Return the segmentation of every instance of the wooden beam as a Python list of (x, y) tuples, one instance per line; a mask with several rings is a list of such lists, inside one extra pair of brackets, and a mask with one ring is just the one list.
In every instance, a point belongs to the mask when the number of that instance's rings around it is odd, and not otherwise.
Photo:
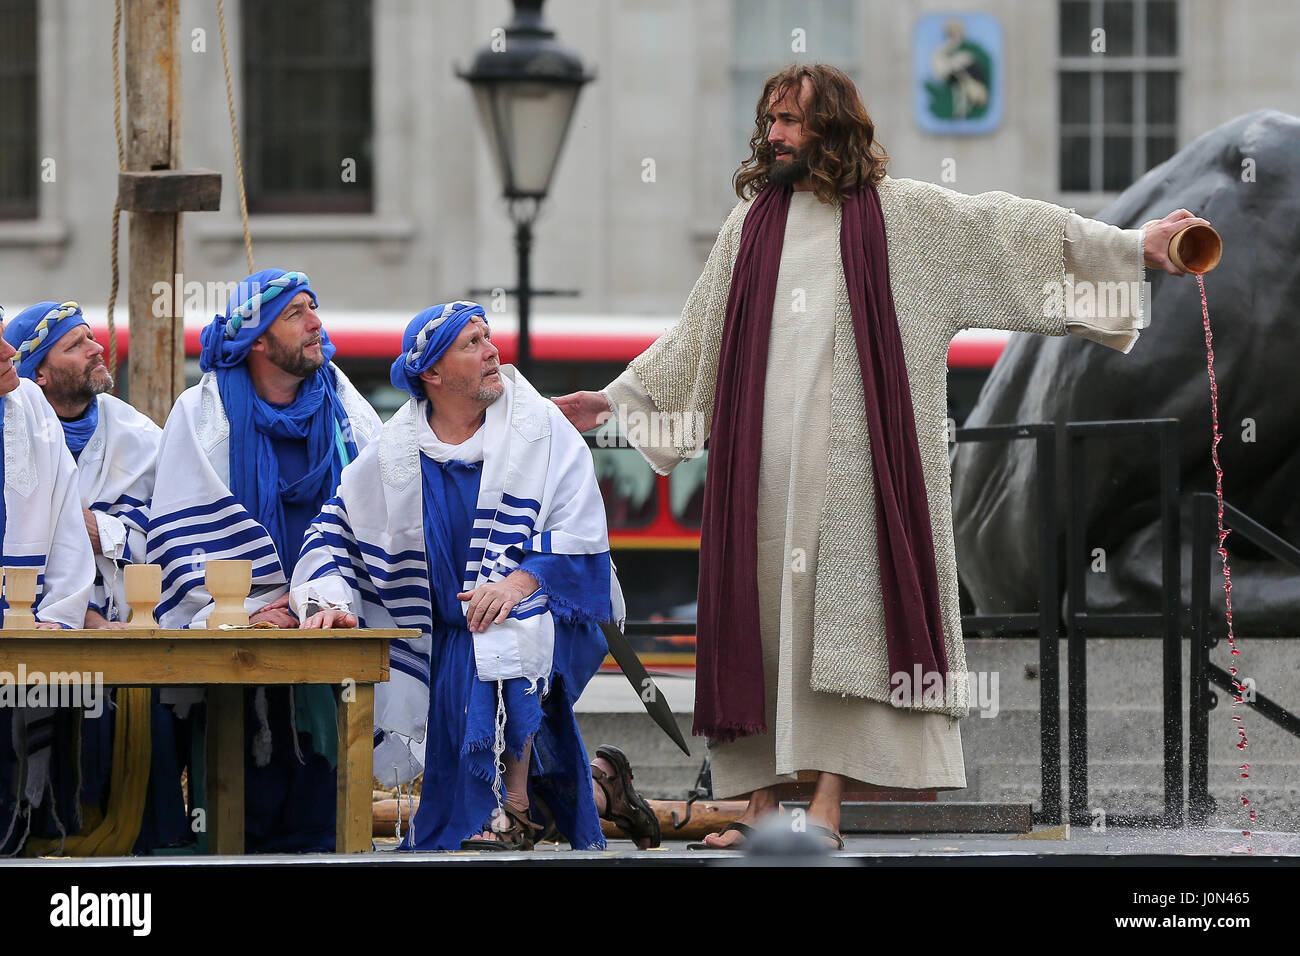
[(243, 732), (244, 688), (237, 686), (208, 687), (206, 694), (207, 744), (208, 763), (206, 806), (210, 853), (218, 854), (242, 854), (244, 850), (244, 747)]
[(122, 210), (141, 212), (215, 211), (219, 209), (221, 189), (221, 173), (209, 170), (153, 170), (120, 172), (118, 180), (118, 205)]
[(74, 638), (33, 641), (24, 646), (11, 641), (0, 641), (0, 670), (16, 674), (20, 663), (35, 671), (37, 661), (45, 674), (69, 674), (65, 683), (74, 683), (84, 673), (109, 685), (146, 686), (183, 686), (191, 684), (279, 684), (302, 683), (339, 684), (346, 680), (361, 682), (387, 681), (389, 677), (387, 641), (372, 638), (340, 639), (191, 639), (172, 641), (122, 639), (98, 645)]
[[(170, 291), (177, 275), (184, 275), (181, 218), (177, 212), (130, 212), (128, 297), (131, 337), (131, 404), (161, 426), (184, 387), (184, 345), (183, 318), (171, 314), (177, 294), (158, 295), (153, 286), (162, 281)], [(127, 171), (179, 170), (181, 159), (181, 98), (178, 0), (124, 0), (126, 131), (125, 155)], [(154, 315), (154, 301), (166, 302), (163, 316)]]
[(344, 688), (338, 707), (338, 732), (340, 756), (337, 767), (337, 795), (336, 852), (343, 853), (369, 852), (373, 827), (371, 812), (373, 769), (374, 684), (355, 684)]

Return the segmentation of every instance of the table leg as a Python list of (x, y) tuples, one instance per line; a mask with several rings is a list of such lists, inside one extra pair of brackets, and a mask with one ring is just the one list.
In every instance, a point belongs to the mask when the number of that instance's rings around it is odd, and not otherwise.
[(213, 854), (242, 854), (244, 850), (244, 760), (243, 719), (244, 689), (241, 685), (209, 685), (206, 692), (208, 772), (207, 776), (209, 848)]
[(339, 703), (338, 717), (337, 812), (336, 853), (367, 852), (371, 850), (373, 830), (372, 813), (374, 691), (374, 684), (358, 682), (347, 689)]

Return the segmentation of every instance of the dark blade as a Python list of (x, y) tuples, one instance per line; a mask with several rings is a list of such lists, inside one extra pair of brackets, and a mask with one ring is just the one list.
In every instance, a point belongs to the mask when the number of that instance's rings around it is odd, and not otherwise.
[(600, 624), (611, 654), (652, 718), (687, 756), (691, 755), (667, 700), (659, 690), (623, 634), (611, 620)]

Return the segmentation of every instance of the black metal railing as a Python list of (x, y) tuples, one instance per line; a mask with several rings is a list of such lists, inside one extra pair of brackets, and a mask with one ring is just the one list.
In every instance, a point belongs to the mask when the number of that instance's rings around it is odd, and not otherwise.
[(1060, 621), (1058, 607), (1058, 527), (1056, 507), (1056, 487), (1055, 426), (1047, 423), (1000, 425), (956, 429), (955, 436), (957, 443), (970, 442), (1032, 440), (1035, 444), (1036, 482), (1035, 507), (1038, 516), (1039, 606), (1037, 612), (1013, 612), (990, 615), (962, 615), (963, 632), (993, 631), (997, 634), (1036, 632), (1039, 640), (1040, 708), (1040, 809), (1034, 813), (1034, 823), (1060, 824), (1062, 810), (1059, 653)]
[[(1088, 826), (1092, 821), (1088, 795), (1086, 639), (1092, 634), (1162, 639), (1163, 767), (1164, 807), (1160, 815), (1106, 815), (1107, 826), (1136, 825), (1174, 827), (1182, 826), (1184, 804), (1181, 687), (1180, 557), (1178, 419), (1067, 422), (1065, 442), (1067, 511), (1066, 559), (1068, 608), (1066, 612), (1069, 755), (1070, 823)], [(1086, 573), (1090, 555), (1085, 540), (1087, 515), (1085, 506), (1086, 440), (1126, 436), (1155, 436), (1160, 463), (1161, 607), (1157, 614), (1088, 613)]]
[[(1219, 643), (1210, 626), (1213, 556), (1219, 549), (1216, 495), (1198, 492), (1192, 496), (1191, 649), (1190, 676), (1188, 783), (1188, 816), (1192, 825), (1204, 825), (1216, 807), (1208, 786), (1209, 712), (1217, 705), (1217, 696), (1210, 688), (1211, 683), (1293, 735), (1300, 738), (1300, 717), (1256, 691), (1252, 698), (1237, 694), (1235, 676), (1209, 661), (1210, 650)], [(1262, 548), (1274, 558), (1300, 571), (1300, 549), (1286, 541), (1240, 510), (1224, 502), (1224, 528)]]

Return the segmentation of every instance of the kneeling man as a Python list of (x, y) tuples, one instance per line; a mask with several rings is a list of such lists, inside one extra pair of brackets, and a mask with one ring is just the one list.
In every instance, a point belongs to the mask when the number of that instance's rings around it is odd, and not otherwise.
[(456, 302), (427, 309), (411, 320), (390, 379), (412, 397), (343, 473), (339, 490), (309, 529), (293, 576), (291, 601), (306, 626), (418, 627), (420, 638), (391, 644), (391, 682), (376, 687), (376, 776), (391, 785), (412, 780), (423, 768), (422, 798), (405, 846), (416, 849), (530, 849), (540, 831), (540, 799), (574, 849), (603, 848), (598, 810), (647, 843), (659, 839), (654, 816), (632, 788), (626, 760), (616, 748), (601, 748), (590, 771), (572, 707), (607, 652), (599, 622), (622, 615), (622, 598), (611, 570), (605, 515), (589, 449), (561, 413), (510, 366), (501, 367), (480, 305)]

